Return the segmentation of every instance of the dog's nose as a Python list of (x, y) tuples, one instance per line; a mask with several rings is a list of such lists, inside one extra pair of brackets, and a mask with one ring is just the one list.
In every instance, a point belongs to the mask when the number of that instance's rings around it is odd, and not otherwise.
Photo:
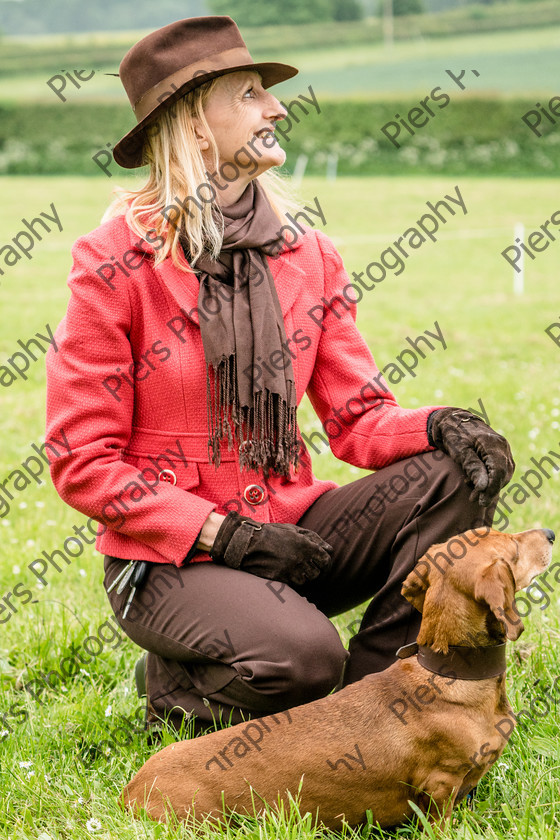
[(555, 539), (555, 534), (552, 530), (548, 529), (543, 529), (544, 533), (545, 534), (548, 541), (552, 544), (554, 543)]

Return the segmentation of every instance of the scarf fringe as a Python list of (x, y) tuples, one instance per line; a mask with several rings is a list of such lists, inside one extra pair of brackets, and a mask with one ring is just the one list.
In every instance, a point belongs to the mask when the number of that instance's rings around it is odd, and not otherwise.
[(253, 393), (253, 406), (240, 406), (237, 382), (236, 359), (233, 355), (221, 360), (217, 367), (207, 364), (207, 402), (209, 437), (208, 445), (209, 459), (218, 468), (221, 462), (221, 442), (227, 437), (228, 449), (237, 446), (240, 469), (262, 470), (265, 477), (272, 471), (279, 475), (290, 477), (290, 464), (295, 470), (299, 463), (299, 445), (297, 437), (297, 425), (294, 384), (291, 380), (287, 380), (287, 399), (266, 389)]

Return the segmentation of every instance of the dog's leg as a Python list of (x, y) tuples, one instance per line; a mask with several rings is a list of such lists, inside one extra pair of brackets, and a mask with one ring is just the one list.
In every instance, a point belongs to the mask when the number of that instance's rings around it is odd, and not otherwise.
[(469, 792), (475, 788), (482, 777), (486, 773), (490, 766), (486, 766), (482, 770), (477, 768), (472, 770), (465, 776), (455, 799), (455, 804), (458, 804), (465, 799)]
[(417, 796), (417, 805), (426, 817), (432, 829), (436, 836), (443, 832), (450, 820), (461, 780), (445, 771), (433, 772), (419, 790)]

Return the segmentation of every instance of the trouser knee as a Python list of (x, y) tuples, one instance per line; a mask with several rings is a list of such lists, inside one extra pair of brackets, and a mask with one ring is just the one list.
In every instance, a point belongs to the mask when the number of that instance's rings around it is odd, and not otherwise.
[(301, 639), (298, 650), (292, 654), (289, 680), (286, 693), (289, 699), (290, 705), (297, 705), (326, 696), (339, 682), (348, 655), (333, 625), (333, 634), (327, 639), (322, 639), (322, 644), (308, 643)]

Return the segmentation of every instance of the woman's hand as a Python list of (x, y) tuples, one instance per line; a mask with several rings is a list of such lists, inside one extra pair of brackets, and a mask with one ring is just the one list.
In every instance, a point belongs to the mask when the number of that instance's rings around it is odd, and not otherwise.
[(481, 507), (488, 507), (499, 492), (510, 480), (516, 468), (508, 441), (483, 421), (467, 410), (451, 407), (436, 410), (429, 415), (428, 424), (428, 437), (429, 443), (448, 454), (461, 468), (474, 488), (470, 498), (472, 502), (478, 495), (478, 502)]
[(235, 512), (230, 512), (223, 521), (209, 553), (213, 561), (265, 578), (292, 584), (301, 585), (314, 579), (330, 565), (332, 547), (313, 531), (292, 524), (262, 523)]

